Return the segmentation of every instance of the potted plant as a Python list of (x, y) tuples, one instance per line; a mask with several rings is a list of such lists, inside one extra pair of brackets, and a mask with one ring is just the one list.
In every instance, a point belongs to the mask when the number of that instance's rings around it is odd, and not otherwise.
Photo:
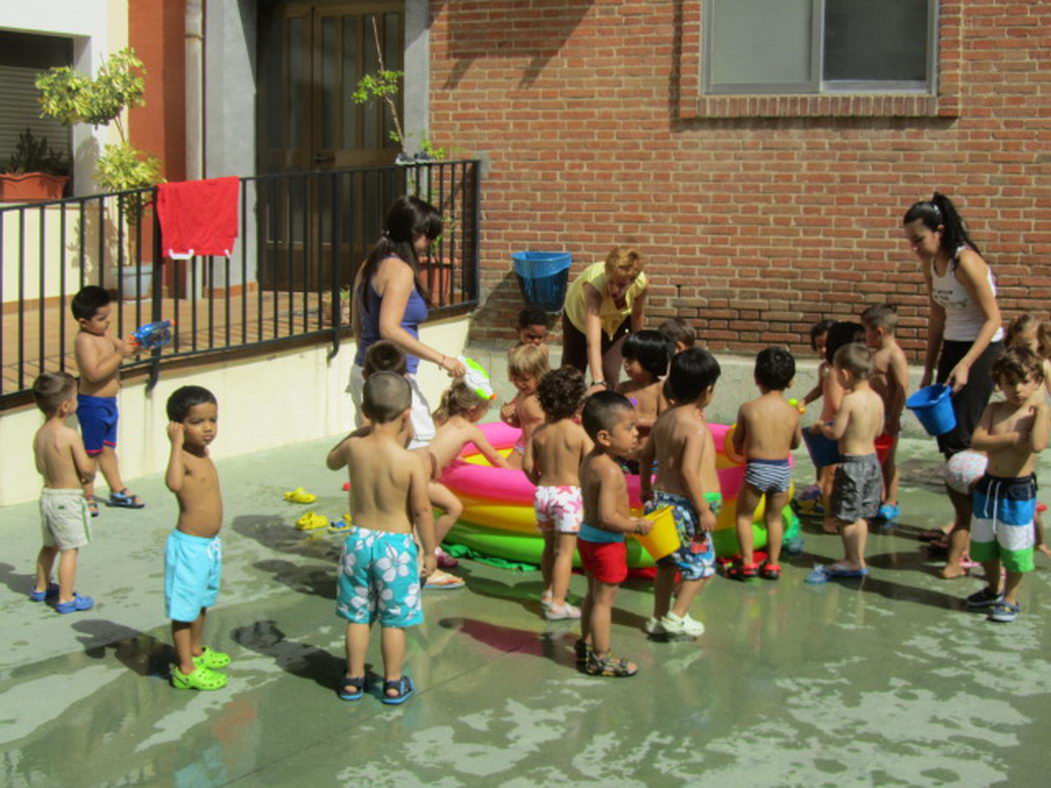
[[(124, 49), (109, 56), (94, 79), (66, 67), (55, 67), (38, 75), (34, 83), (39, 90), (42, 115), (55, 118), (67, 125), (89, 123), (95, 127), (114, 124), (119, 136), (119, 143), (107, 144), (96, 162), (95, 178), (100, 188), (108, 192), (122, 192), (148, 188), (163, 182), (160, 159), (137, 150), (128, 143), (120, 116), (125, 109), (144, 105), (145, 68), (132, 49)], [(123, 194), (118, 198), (127, 227), (128, 252), (124, 256), (122, 292), (132, 295), (151, 292), (152, 266), (142, 268), (142, 277), (136, 285), (135, 251), (139, 246), (143, 213), (152, 198), (152, 192)]]
[(3, 172), (0, 176), (0, 201), (34, 202), (61, 199), (68, 179), (69, 163), (62, 153), (50, 147), (46, 137), (36, 139), (28, 127), (20, 136), (14, 153), (3, 166)]

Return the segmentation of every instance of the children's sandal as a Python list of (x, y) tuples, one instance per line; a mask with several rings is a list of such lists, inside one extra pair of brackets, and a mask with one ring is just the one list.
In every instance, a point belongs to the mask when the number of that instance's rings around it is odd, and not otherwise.
[(130, 492), (126, 487), (121, 490), (115, 492), (111, 491), (110, 496), (106, 503), (107, 506), (115, 508), (139, 509), (144, 508), (145, 504), (138, 496)]
[(84, 497), (89, 513), (92, 518), (99, 516), (100, 512), (98, 501), (94, 495), (85, 495)]
[(638, 667), (625, 659), (619, 659), (612, 654), (608, 654), (600, 659), (592, 653), (588, 655), (585, 671), (588, 675), (607, 677), (632, 677), (638, 672)]
[(778, 580), (781, 574), (781, 566), (778, 564), (768, 562), (763, 564), (760, 570), (760, 576), (765, 579), (772, 580)]
[[(382, 702), (389, 705), (397, 705), (403, 703), (413, 695), (415, 690), (412, 680), (407, 675), (402, 675), (399, 679), (393, 680), (384, 680)], [(399, 694), (391, 696), (387, 693), (392, 690), (396, 691)]]
[(171, 684), (174, 689), (194, 689), (204, 691), (218, 690), (224, 688), (228, 682), (228, 676), (199, 665), (190, 674), (184, 674), (174, 665), (171, 670)]
[(760, 569), (757, 563), (746, 564), (738, 562), (727, 568), (727, 577), (743, 581), (756, 578)]
[(362, 676), (354, 677), (344, 676), (337, 691), (339, 697), (343, 700), (352, 701), (361, 699), (364, 693), (366, 682), (366, 677)]
[(213, 650), (205, 646), (202, 649), (202, 654), (191, 658), (196, 667), (203, 667), (212, 670), (227, 667), (231, 662), (230, 656), (226, 653)]

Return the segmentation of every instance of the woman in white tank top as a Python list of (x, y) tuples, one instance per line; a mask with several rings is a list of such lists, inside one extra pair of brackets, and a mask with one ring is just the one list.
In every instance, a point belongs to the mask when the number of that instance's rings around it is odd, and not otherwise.
[[(903, 219), (905, 236), (921, 263), (930, 301), (930, 313), (922, 388), (934, 380), (953, 386), (952, 401), (958, 425), (953, 431), (938, 437), (939, 448), (947, 458), (969, 447), (972, 434), (993, 390), (991, 365), (1002, 350), (1002, 319), (996, 299), (995, 283), (991, 270), (968, 235), (963, 220), (947, 197), (935, 191), (931, 200), (918, 202), (910, 207)], [(951, 578), (965, 574), (962, 562), (968, 546), (971, 511), (970, 497), (947, 488), (956, 516), (948, 540), (949, 558), (942, 577)]]

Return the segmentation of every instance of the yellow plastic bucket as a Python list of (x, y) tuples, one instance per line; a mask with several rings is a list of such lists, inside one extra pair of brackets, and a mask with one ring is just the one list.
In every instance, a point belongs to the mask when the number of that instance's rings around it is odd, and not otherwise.
[(680, 547), (680, 540), (675, 524), (672, 506), (666, 506), (643, 516), (654, 524), (648, 535), (637, 535), (637, 539), (652, 557), (656, 561), (672, 553)]

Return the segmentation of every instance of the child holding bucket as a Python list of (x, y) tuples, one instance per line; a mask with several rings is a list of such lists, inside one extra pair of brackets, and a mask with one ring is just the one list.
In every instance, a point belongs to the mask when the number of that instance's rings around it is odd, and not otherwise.
[[(790, 386), (795, 374), (795, 360), (786, 348), (771, 347), (760, 351), (756, 358), (754, 376), (761, 396), (742, 405), (739, 410), (733, 437), (733, 451), (747, 459), (744, 481), (737, 498), (736, 511), (736, 529), (741, 550), (741, 561), (727, 573), (736, 579), (746, 580), (761, 575), (764, 579), (778, 580), (781, 570), (779, 563), (783, 533), (782, 510), (788, 500), (788, 492), (791, 484), (790, 453), (801, 443), (800, 412), (784, 399), (784, 390)], [(752, 522), (755, 509), (765, 495), (765, 520), (768, 536), (768, 559), (760, 568), (754, 560)]]
[(819, 565), (805, 578), (807, 583), (823, 583), (837, 577), (862, 577), (868, 574), (864, 554), (868, 527), (867, 520), (876, 516), (880, 504), (882, 485), (882, 473), (875, 449), (875, 440), (884, 430), (884, 401), (873, 391), (869, 382), (872, 371), (872, 353), (866, 346), (852, 342), (841, 347), (833, 358), (833, 370), (846, 393), (832, 426), (821, 422), (812, 426), (812, 430), (838, 441), (840, 460), (834, 475), (831, 513), (837, 522), (843, 542), (845, 554), (843, 560), (827, 566)]
[(573, 559), (583, 516), (580, 471), (581, 463), (592, 448), (591, 438), (575, 420), (583, 401), (586, 387), (583, 375), (573, 367), (564, 367), (544, 375), (537, 389), (537, 395), (547, 421), (537, 428), (527, 441), (522, 468), (535, 487), (534, 504), (538, 526), (544, 540), (541, 568), (545, 589), (541, 598), (545, 619), (552, 620), (579, 618), (582, 612), (566, 601), (572, 570)]
[[(640, 463), (641, 492), (648, 512), (667, 506), (672, 506), (680, 542), (679, 549), (658, 561), (654, 590), (653, 616), (646, 623), (646, 631), (653, 636), (696, 637), (704, 633), (704, 625), (689, 615), (690, 605), (716, 571), (712, 534), (722, 499), (716, 467), (714, 441), (704, 419), (703, 409), (711, 402), (720, 372), (719, 364), (710, 352), (694, 347), (676, 354), (672, 360), (666, 386), (672, 405), (660, 415), (642, 452)], [(682, 576), (674, 605), (671, 599), (677, 573)], [(656, 481), (650, 481), (655, 461), (657, 466)]]
[(906, 393), (909, 380), (907, 358), (895, 338), (897, 315), (896, 308), (888, 304), (870, 306), (862, 314), (861, 319), (865, 329), (866, 342), (873, 351), (873, 373), (870, 381), (873, 389), (883, 399), (885, 432), (877, 440), (887, 447), (881, 461), (884, 483), (884, 495), (878, 514), (878, 519), (889, 525), (901, 514), (898, 505), (899, 478), (895, 457)]
[(625, 533), (647, 534), (653, 526), (647, 519), (630, 517), (628, 494), (624, 475), (615, 458), (629, 455), (638, 445), (637, 418), (636, 411), (622, 394), (601, 390), (586, 400), (582, 416), (583, 428), (594, 444), (580, 467), (584, 514), (578, 545), (588, 581), (588, 592), (583, 604), (581, 619), (581, 637), (575, 645), (578, 665), (589, 676), (630, 677), (638, 672), (636, 663), (615, 657), (611, 650), (612, 608), (618, 586), (627, 576)]
[[(989, 453), (987, 471), (974, 490), (970, 548), (972, 557), (983, 565), (987, 586), (965, 599), (969, 608), (989, 608), (989, 620), (1005, 623), (1014, 621), (1021, 612), (1017, 594), (1024, 574), (1033, 571), (1033, 522), (1036, 506), (1036, 483), (1034, 473), (1036, 455), (1047, 447), (1049, 426), (1048, 408), (1043, 392), (1043, 367), (1041, 358), (1027, 348), (1011, 348), (993, 364), (992, 374), (1006, 401), (988, 404), (972, 437), (972, 448)], [(1001, 565), (1006, 573), (1001, 580)]]

